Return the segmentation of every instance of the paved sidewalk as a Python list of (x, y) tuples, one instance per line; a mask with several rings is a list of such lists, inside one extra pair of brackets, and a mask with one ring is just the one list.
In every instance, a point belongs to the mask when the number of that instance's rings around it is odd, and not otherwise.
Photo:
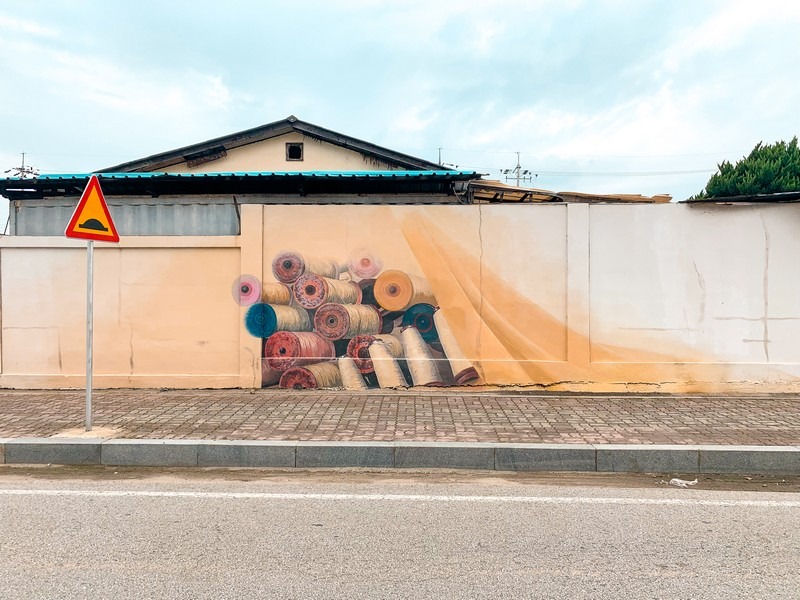
[[(417, 391), (376, 393), (221, 390), (98, 390), (94, 398), (94, 426), (98, 432), (110, 427), (109, 437), (125, 439), (397, 441), (486, 442), (542, 444), (711, 444), (738, 446), (800, 446), (800, 396), (758, 397), (703, 397), (608, 395), (567, 395), (515, 392)], [(83, 391), (42, 391), (0, 390), (0, 438), (48, 437), (83, 428), (84, 395)]]

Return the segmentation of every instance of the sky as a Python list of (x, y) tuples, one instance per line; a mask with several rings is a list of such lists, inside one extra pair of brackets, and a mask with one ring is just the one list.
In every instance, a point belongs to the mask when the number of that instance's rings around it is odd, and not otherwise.
[(518, 1), (486, 0), (389, 2), (370, 0), (200, 2), (196, 1), (0, 0), (0, 172), (21, 165), (21, 154), (42, 173), (87, 172), (292, 116), (411, 155), (500, 178), (518, 163), (534, 177), (527, 184), (550, 190), (612, 193), (671, 194), (678, 201), (700, 191), (722, 160), (738, 161), (759, 142), (787, 141), (800, 132), (800, 2), (763, 0), (602, 0)]

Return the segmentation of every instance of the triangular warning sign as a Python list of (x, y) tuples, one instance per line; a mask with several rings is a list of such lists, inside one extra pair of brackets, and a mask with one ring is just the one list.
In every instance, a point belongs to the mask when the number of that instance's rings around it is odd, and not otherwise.
[(111, 217), (97, 176), (92, 174), (84, 191), (65, 231), (65, 237), (110, 242), (119, 242), (119, 236)]

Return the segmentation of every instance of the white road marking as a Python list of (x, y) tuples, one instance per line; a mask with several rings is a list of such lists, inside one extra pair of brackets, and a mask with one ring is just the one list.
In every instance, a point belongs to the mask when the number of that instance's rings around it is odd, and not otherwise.
[(754, 500), (716, 500), (681, 498), (580, 497), (538, 496), (418, 495), (410, 494), (359, 494), (227, 492), (177, 491), (69, 490), (42, 490), (6, 489), (0, 491), (0, 496), (50, 496), (57, 497), (144, 498), (232, 499), (315, 501), (369, 501), (436, 502), (549, 504), (558, 505), (581, 504), (608, 505), (655, 505), (680, 506), (758, 507), (763, 508), (800, 508), (800, 501)]

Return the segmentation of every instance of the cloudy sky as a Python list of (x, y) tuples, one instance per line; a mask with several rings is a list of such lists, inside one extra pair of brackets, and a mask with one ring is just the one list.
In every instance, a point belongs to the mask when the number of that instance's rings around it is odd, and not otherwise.
[(800, 132), (800, 3), (789, 0), (595, 0), (525, 1), (333, 0), (280, 2), (231, 0), (221, 3), (191, 1), (1, 0), (0, 9), (0, 171), (20, 164), (20, 152), (43, 173), (85, 172), (281, 119), (288, 115), (426, 159), (442, 161), (498, 177), (520, 157), (521, 167), (537, 174), (535, 186), (558, 191), (668, 193), (681, 200), (701, 189), (720, 161), (741, 159), (759, 141), (787, 140)]

